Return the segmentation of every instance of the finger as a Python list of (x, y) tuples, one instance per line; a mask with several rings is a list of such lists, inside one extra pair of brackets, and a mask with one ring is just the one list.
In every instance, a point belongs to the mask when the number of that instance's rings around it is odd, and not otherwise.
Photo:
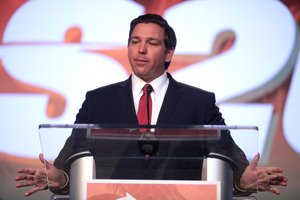
[(274, 187), (270, 187), (270, 190), (269, 191), (275, 194), (279, 195), (280, 194), (280, 190)]
[(39, 154), (39, 158), (42, 163), (45, 164), (47, 170), (48, 169), (49, 169), (51, 165), (52, 164), (45, 159), (43, 154), (41, 154), (43, 153)]
[(16, 170), (18, 171), (16, 172), (20, 173), (24, 173), (31, 174), (31, 175), (35, 174), (36, 170), (37, 169), (29, 168), (20, 168)]
[(16, 182), (17, 181), (26, 180), (34, 180), (34, 176), (32, 175), (19, 175), (15, 177)]
[(266, 172), (266, 173), (270, 174), (277, 173), (283, 173), (283, 169), (279, 167), (263, 167)]
[(282, 186), (287, 186), (289, 184), (286, 182), (281, 182), (277, 185)]
[(40, 162), (41, 161), (43, 164), (45, 161), (44, 156), (41, 152), (39, 155)]
[(280, 174), (270, 174), (272, 175), (268, 175), (267, 177), (269, 181), (275, 180), (279, 181), (283, 181), (286, 180), (286, 177)]
[(258, 182), (269, 185), (272, 184), (272, 180), (275, 184), (276, 181), (280, 181), (284, 180), (284, 177), (283, 177), (279, 175), (269, 175), (265, 174), (264, 176), (260, 176), (258, 179)]
[(285, 176), (284, 178), (281, 182), (282, 185), (283, 183), (283, 186), (287, 186), (288, 182), (288, 180)]
[(287, 186), (287, 182), (285, 182), (278, 180), (272, 180), (271, 182), (270, 180), (270, 185), (284, 186)]
[(260, 156), (258, 152), (254, 157), (249, 166), (251, 168), (249, 169), (255, 170), (258, 164), (258, 163)]
[(25, 181), (27, 182), (23, 181), (25, 182), (20, 182), (16, 183), (15, 187), (16, 185), (16, 188), (26, 187), (35, 185), (35, 182), (33, 181)]
[(18, 175), (15, 177), (15, 181), (20, 181), (25, 179), (26, 178), (22, 175)]
[(18, 168), (17, 171), (19, 173), (23, 173), (28, 169), (22, 168)]
[(35, 187), (31, 189), (24, 193), (26, 194), (23, 195), (28, 196), (29, 196), (39, 191), (43, 190), (47, 188), (47, 185), (43, 186), (37, 187)]
[(47, 169), (47, 161), (45, 159), (43, 154), (41, 154), (43, 153), (39, 154), (39, 158), (40, 160), (46, 167)]
[(271, 186), (272, 185), (287, 186), (287, 179), (286, 178), (284, 179), (279, 178), (271, 180), (270, 181)]

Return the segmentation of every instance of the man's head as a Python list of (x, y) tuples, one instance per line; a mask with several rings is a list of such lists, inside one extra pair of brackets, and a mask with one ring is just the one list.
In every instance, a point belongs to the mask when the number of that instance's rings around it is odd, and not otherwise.
[(168, 25), (167, 21), (160, 16), (156, 14), (145, 14), (147, 15), (142, 15), (136, 18), (131, 22), (130, 27), (128, 43), (128, 55), (129, 59), (133, 72), (141, 78), (149, 82), (156, 78), (164, 72), (169, 66), (176, 46), (176, 36), (174, 30)]

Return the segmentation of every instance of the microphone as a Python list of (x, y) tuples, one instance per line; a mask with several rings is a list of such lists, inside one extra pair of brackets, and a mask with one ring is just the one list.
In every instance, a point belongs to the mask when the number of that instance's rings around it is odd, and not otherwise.
[(152, 91), (152, 87), (149, 83), (146, 87), (146, 91), (149, 96)]
[(150, 125), (150, 114), (149, 101), (150, 95), (152, 91), (152, 87), (149, 83), (146, 87), (147, 97), (147, 120), (148, 118), (147, 122), (148, 120), (148, 125)]

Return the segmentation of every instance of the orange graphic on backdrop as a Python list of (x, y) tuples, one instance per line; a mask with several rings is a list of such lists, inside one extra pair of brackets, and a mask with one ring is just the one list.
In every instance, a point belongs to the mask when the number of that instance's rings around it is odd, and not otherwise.
[(20, 93), (27, 94), (25, 93), (35, 94), (48, 94), (49, 98), (47, 105), (47, 109), (46, 111), (47, 115), (51, 117), (55, 117), (61, 115), (66, 105), (66, 98), (61, 95), (50, 90), (46, 89), (19, 81), (10, 76), (4, 69), (4, 67), (1, 60), (0, 61), (0, 78), (1, 82), (0, 87), (0, 93), (7, 93), (5, 94), (12, 93)]
[[(0, 76), (1, 80), (0, 89), (0, 93), (13, 93), (36, 94), (48, 94), (49, 99), (46, 110), (47, 117), (57, 117), (63, 115), (67, 102), (66, 97), (52, 90), (43, 88), (29, 83), (23, 82), (10, 75), (5, 68), (5, 66), (0, 57)], [(172, 65), (168, 70), (172, 72), (188, 66), (195, 63), (205, 60), (228, 50), (234, 44), (234, 34), (230, 31), (225, 31), (220, 33), (219, 33), (213, 45), (211, 53), (207, 55), (197, 55), (175, 54), (172, 61)], [(0, 24), (0, 31), (1, 45), (59, 45), (62, 43), (44, 42), (17, 42), (3, 43), (3, 34), (6, 26), (10, 18), (20, 6), (28, 1), (22, 0), (6, 0), (0, 2), (0, 16), (2, 20)], [(106, 55), (114, 59), (122, 65), (129, 75), (131, 72), (131, 68), (127, 59), (127, 47), (121, 47), (116, 49), (102, 50), (92, 50), (86, 49), (86, 51)], [(182, 1), (178, 0), (168, 1), (170, 0), (158, 1), (157, 0), (151, 1), (146, 1), (138, 0), (135, 2), (142, 4), (145, 8), (145, 12), (157, 13), (162, 15), (166, 9)], [(75, 43), (80, 43), (82, 38), (83, 32), (80, 27), (71, 27), (65, 32), (64, 44)]]
[(165, 11), (169, 8), (180, 3), (184, 2), (186, 0), (150, 0), (152, 1), (146, 0), (133, 0), (136, 2), (140, 4), (145, 8), (144, 11), (145, 15), (147, 13), (155, 13), (160, 15), (163, 16)]
[[(235, 39), (235, 34), (231, 31), (227, 30), (218, 34), (213, 44), (211, 53), (206, 55), (202, 55), (200, 54), (196, 55), (182, 54), (175, 54), (172, 59), (170, 68), (168, 70), (169, 72), (173, 72), (175, 71), (196, 63), (200, 62), (218, 55), (225, 52), (231, 48), (234, 43)], [(127, 48), (125, 47), (120, 47), (120, 48), (104, 50), (87, 50), (87, 51), (96, 53), (103, 54), (112, 58), (122, 65), (129, 75), (131, 72), (131, 68), (127, 58)]]

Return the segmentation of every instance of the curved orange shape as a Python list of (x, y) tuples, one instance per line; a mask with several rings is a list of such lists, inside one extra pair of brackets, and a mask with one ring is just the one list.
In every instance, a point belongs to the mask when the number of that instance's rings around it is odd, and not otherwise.
[(13, 14), (14, 14), (17, 9), (29, 0), (1, 0), (0, 3), (0, 40), (0, 44), (2, 44), (4, 31), (8, 22)]
[(65, 97), (64, 96), (50, 90), (19, 81), (14, 78), (7, 73), (1, 60), (0, 58), (0, 78), (1, 82), (0, 87), (0, 94), (3, 93), (20, 93), (41, 94), (47, 94), (49, 95), (49, 99), (47, 105), (46, 112), (48, 117), (53, 118), (62, 115), (65, 109), (67, 101)]
[(71, 27), (66, 31), (64, 41), (66, 43), (80, 43), (82, 38), (82, 31), (80, 27), (74, 26), (75, 27)]

